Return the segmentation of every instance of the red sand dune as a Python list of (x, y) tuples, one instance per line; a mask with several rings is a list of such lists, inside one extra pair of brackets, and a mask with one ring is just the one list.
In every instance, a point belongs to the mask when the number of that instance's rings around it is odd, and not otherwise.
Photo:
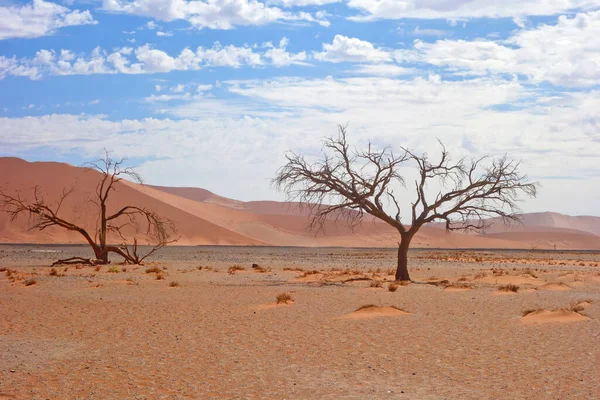
[[(174, 222), (181, 237), (179, 244), (190, 245), (207, 244), (254, 245), (389, 247), (396, 246), (399, 238), (396, 232), (386, 224), (374, 221), (366, 221), (354, 231), (343, 225), (331, 221), (326, 224), (324, 233), (315, 234), (307, 229), (307, 211), (289, 203), (266, 201), (243, 202), (219, 196), (205, 189), (152, 186), (144, 186), (124, 181), (115, 187), (109, 206), (109, 211), (117, 209), (128, 203), (150, 208)], [(413, 247), (448, 248), (533, 248), (582, 249), (600, 249), (600, 217), (574, 217), (553, 213), (524, 214), (524, 225), (506, 230), (501, 224), (496, 224), (484, 235), (448, 233), (436, 226), (423, 227), (413, 240)], [(30, 197), (34, 186), (39, 186), (46, 200), (54, 204), (59, 198), (64, 188), (75, 187), (76, 191), (60, 210), (63, 217), (94, 231), (96, 211), (90, 201), (100, 176), (98, 172), (61, 163), (47, 162), (30, 163), (17, 158), (0, 158), (0, 186), (7, 194), (20, 192), (23, 197)], [(31, 223), (25, 216), (12, 223), (6, 213), (0, 213), (0, 242), (11, 243), (81, 243), (82, 239), (78, 234), (51, 227), (45, 231), (27, 231)]]

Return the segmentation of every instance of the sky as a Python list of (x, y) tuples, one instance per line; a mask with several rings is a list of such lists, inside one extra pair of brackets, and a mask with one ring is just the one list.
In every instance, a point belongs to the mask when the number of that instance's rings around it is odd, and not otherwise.
[(573, 215), (600, 215), (600, 2), (596, 0), (231, 0), (46, 0), (22, 1), (0, 0), (0, 156), (15, 156), (31, 161), (59, 161), (79, 165), (109, 150), (114, 157), (126, 157), (150, 184), (202, 187), (224, 196), (242, 200), (284, 199), (270, 184), (288, 149), (317, 158), (324, 137), (335, 135), (337, 124), (347, 124), (349, 141), (360, 148), (370, 142), (377, 146), (406, 147), (434, 158), (439, 153), (438, 138), (455, 157), (505, 156), (522, 161), (522, 171), (541, 184), (539, 195), (520, 204), (524, 212), (552, 211)]

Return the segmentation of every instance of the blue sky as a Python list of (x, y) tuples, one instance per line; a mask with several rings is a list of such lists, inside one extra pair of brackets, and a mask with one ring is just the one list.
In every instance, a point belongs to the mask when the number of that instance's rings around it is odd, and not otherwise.
[(575, 215), (600, 215), (600, 116), (600, 6), (597, 1), (581, 0), (548, 1), (506, 0), (500, 8), (493, 0), (196, 0), (0, 1), (0, 156), (16, 156), (31, 160), (55, 160), (78, 164), (98, 157), (105, 147), (136, 164), (149, 183), (204, 187), (219, 194), (243, 200), (283, 198), (268, 185), (288, 148), (317, 155), (322, 138), (335, 132), (337, 123), (349, 123), (350, 139), (359, 146), (369, 140), (382, 145), (405, 146), (435, 155), (437, 138), (441, 139), (456, 157), (507, 154), (522, 161), (525, 172), (542, 183), (539, 199), (523, 202), (524, 211), (555, 211)]

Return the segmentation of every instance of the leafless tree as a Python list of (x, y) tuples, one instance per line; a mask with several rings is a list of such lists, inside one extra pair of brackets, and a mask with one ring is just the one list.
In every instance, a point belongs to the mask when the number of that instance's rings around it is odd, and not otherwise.
[[(178, 240), (173, 236), (176, 232), (173, 222), (148, 209), (133, 205), (127, 205), (112, 213), (108, 212), (108, 202), (110, 194), (115, 190), (115, 185), (125, 177), (129, 177), (138, 183), (142, 183), (141, 177), (133, 169), (123, 166), (124, 160), (114, 161), (106, 151), (105, 157), (99, 161), (89, 163), (89, 167), (101, 172), (101, 178), (96, 187), (94, 195), (91, 201), (97, 206), (99, 212), (94, 232), (90, 234), (85, 228), (67, 220), (61, 217), (60, 212), (65, 200), (74, 193), (74, 189), (64, 189), (56, 205), (48, 204), (41, 194), (39, 187), (34, 187), (32, 200), (23, 199), (19, 193), (12, 195), (0, 190), (0, 209), (10, 214), (11, 221), (26, 213), (33, 222), (30, 230), (37, 229), (41, 231), (56, 226), (80, 233), (91, 247), (94, 252), (95, 259), (87, 259), (76, 257), (60, 260), (55, 263), (90, 263), (105, 264), (109, 263), (109, 253), (115, 253), (123, 257), (126, 263), (140, 264), (149, 256), (159, 249)], [(133, 244), (128, 243), (126, 232), (144, 233), (149, 239), (149, 249), (143, 254), (139, 253), (138, 242), (137, 238), (133, 238)], [(113, 244), (107, 243), (108, 235), (112, 231), (121, 243)]]
[[(322, 229), (327, 220), (345, 221), (353, 228), (360, 224), (366, 214), (387, 222), (400, 233), (396, 274), (396, 280), (410, 280), (407, 256), (411, 240), (424, 224), (443, 221), (446, 231), (481, 231), (489, 225), (492, 218), (499, 218), (504, 222), (519, 221), (518, 195), (523, 193), (531, 197), (536, 197), (538, 183), (529, 181), (519, 170), (520, 163), (504, 157), (494, 158), (487, 156), (475, 159), (463, 159), (453, 162), (448, 152), (441, 142), (441, 155), (438, 161), (432, 162), (426, 154), (419, 155), (405, 148), (397, 155), (388, 147), (375, 151), (370, 143), (365, 150), (351, 149), (346, 139), (346, 127), (338, 126), (338, 137), (326, 139), (320, 159), (310, 163), (303, 155), (293, 152), (286, 154), (287, 163), (279, 169), (272, 183), (277, 189), (286, 193), (289, 200), (298, 201), (309, 209), (311, 216), (310, 228)], [(409, 165), (416, 166), (418, 174), (414, 184), (416, 196), (408, 211), (411, 215), (410, 226), (402, 222), (400, 200), (391, 189), (393, 185), (405, 185), (405, 180), (400, 173), (400, 168)], [(427, 186), (435, 183), (442, 188), (435, 197), (428, 195)], [(388, 212), (385, 208), (393, 208), (393, 213)]]

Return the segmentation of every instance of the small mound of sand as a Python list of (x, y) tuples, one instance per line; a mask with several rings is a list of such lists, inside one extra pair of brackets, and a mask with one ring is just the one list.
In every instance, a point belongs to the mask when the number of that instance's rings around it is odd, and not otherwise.
[(543, 310), (539, 310), (529, 313), (520, 319), (524, 322), (540, 323), (555, 322), (564, 322), (562, 323), (584, 321), (591, 319), (578, 313), (566, 310), (557, 310), (553, 311)]
[(253, 309), (258, 310), (265, 310), (277, 308), (286, 307), (290, 306), (295, 302), (293, 301), (289, 301), (286, 303), (271, 303), (258, 305), (254, 307), (253, 308)]
[(559, 282), (555, 283), (547, 283), (538, 287), (538, 290), (557, 291), (567, 291), (571, 289), (572, 288), (568, 285), (562, 282)]
[(507, 285), (511, 284), (514, 285), (522, 285), (526, 284), (533, 285), (540, 285), (544, 283), (544, 281), (540, 279), (534, 278), (527, 274), (522, 276), (507, 275), (499, 276), (486, 276), (477, 280), (484, 283), (498, 284)]
[(458, 285), (452, 285), (444, 288), (444, 291), (447, 292), (463, 292), (472, 290), (472, 287), (468, 286)]
[(361, 308), (353, 312), (340, 317), (340, 319), (354, 320), (361, 319), (366, 319), (382, 317), (392, 317), (396, 316), (409, 315), (409, 313), (393, 306), (376, 306), (372, 305), (372, 306), (361, 307)]
[(518, 293), (516, 292), (510, 291), (506, 291), (498, 290), (492, 293), (492, 294), (496, 296), (510, 296), (515, 295)]

